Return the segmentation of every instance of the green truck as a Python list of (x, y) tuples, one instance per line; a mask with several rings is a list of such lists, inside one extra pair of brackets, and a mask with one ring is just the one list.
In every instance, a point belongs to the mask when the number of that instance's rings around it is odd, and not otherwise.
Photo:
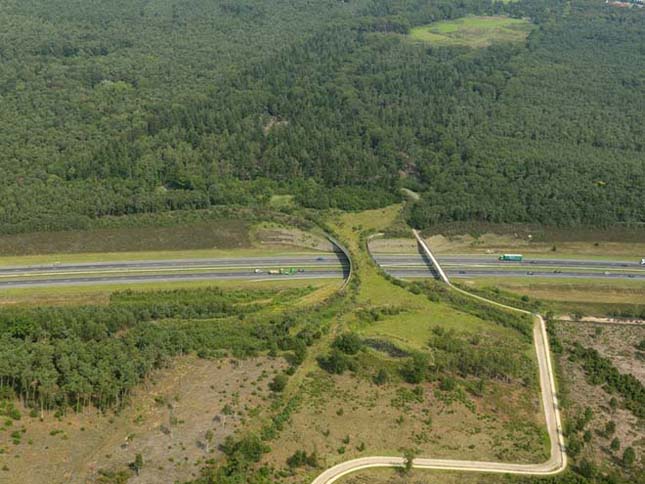
[(523, 259), (523, 255), (519, 254), (503, 254), (497, 259), (500, 261), (506, 261), (521, 262)]

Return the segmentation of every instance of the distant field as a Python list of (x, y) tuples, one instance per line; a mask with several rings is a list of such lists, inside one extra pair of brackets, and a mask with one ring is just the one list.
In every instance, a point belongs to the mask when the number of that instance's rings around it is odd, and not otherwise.
[(448, 21), (438, 22), (414, 28), (410, 32), (410, 37), (415, 40), (442, 45), (457, 46), (464, 46), (476, 48), (486, 47), (497, 42), (521, 42), (526, 38), (532, 27), (528, 21), (521, 19), (516, 19), (500, 16), (486, 17), (474, 16)]
[(209, 249), (216, 247), (220, 249), (247, 248), (252, 247), (249, 232), (250, 224), (242, 220), (222, 219), (168, 227), (137, 227), (110, 228), (91, 230), (78, 230), (59, 232), (41, 232), (0, 236), (0, 256), (83, 253), (102, 252), (183, 250)]

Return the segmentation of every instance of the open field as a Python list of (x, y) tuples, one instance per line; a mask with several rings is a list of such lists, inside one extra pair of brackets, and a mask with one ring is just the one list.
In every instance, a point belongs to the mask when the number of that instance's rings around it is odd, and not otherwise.
[[(71, 305), (104, 304), (108, 302), (111, 293), (123, 289), (122, 285), (115, 284), (102, 286), (83, 286), (40, 288), (11, 289), (0, 291), (0, 307), (12, 305)], [(191, 289), (214, 287), (225, 289), (278, 289), (310, 286), (318, 289), (320, 293), (328, 294), (338, 288), (342, 282), (334, 280), (314, 279), (309, 280), (299, 279), (277, 279), (269, 281), (242, 281), (236, 280), (167, 282), (159, 283), (141, 283), (136, 286), (137, 291), (148, 291), (169, 290), (182, 288)]]
[(249, 232), (250, 224), (240, 220), (222, 219), (168, 227), (130, 227), (67, 231), (63, 232), (46, 232), (0, 236), (0, 255), (29, 255), (110, 252), (135, 251), (194, 250), (217, 247), (223, 249), (248, 248), (252, 246)]
[[(572, 357), (571, 349), (576, 342), (584, 347), (596, 349), (602, 358), (607, 358), (621, 375), (631, 374), (643, 384), (645, 373), (642, 357), (637, 354), (636, 344), (645, 339), (645, 327), (566, 322), (556, 322), (553, 327), (565, 350), (558, 357), (560, 369), (564, 414), (571, 430), (569, 436), (570, 454), (578, 463), (583, 459), (602, 470), (618, 472), (628, 482), (641, 482), (645, 475), (643, 452), (645, 448), (645, 422), (627, 408), (624, 394), (608, 385), (603, 377), (597, 385), (593, 383), (582, 362)], [(635, 449), (636, 462), (627, 469), (621, 462), (624, 450), (631, 446)], [(611, 442), (617, 438), (617, 448), (611, 448)]]
[[(27, 482), (37, 484), (95, 482), (101, 471), (121, 471), (133, 477), (127, 482), (148, 483), (183, 481), (196, 477), (204, 460), (219, 457), (218, 444), (244, 424), (251, 414), (256, 417), (269, 395), (267, 384), (276, 373), (286, 366), (282, 359), (257, 358), (245, 360), (207, 360), (185, 357), (177, 360), (171, 369), (158, 371), (140, 389), (126, 408), (117, 414), (102, 414), (90, 410), (77, 414), (71, 412), (58, 418), (49, 413), (43, 421), (27, 416), (28, 410), (22, 410), (23, 417), (0, 434), (0, 448), (5, 449), (0, 458), (0, 463), (8, 467), (0, 477), (0, 482), (9, 477), (9, 482)], [(142, 454), (145, 463), (138, 477), (128, 467), (138, 453)], [(25, 428), (18, 445), (11, 442), (10, 432)], [(211, 428), (214, 439), (206, 449), (205, 432)]]
[[(222, 238), (226, 233), (226, 227), (222, 233), (216, 224), (202, 222), (208, 235), (212, 229), (218, 236), (209, 238), (201, 236), (195, 225), (136, 229), (128, 228), (34, 234), (14, 236), (0, 236), (0, 238), (18, 238), (26, 244), (14, 249), (0, 246), (0, 267), (5, 266), (68, 263), (107, 262), (140, 260), (187, 259), (272, 256), (295, 254), (310, 254), (319, 251), (329, 251), (333, 249), (332, 245), (319, 235), (305, 232), (296, 228), (287, 228), (268, 223), (257, 224), (251, 227), (243, 222), (237, 224), (244, 228), (244, 232), (238, 232), (239, 237), (234, 245)], [(166, 233), (171, 234), (170, 240), (162, 238)], [(115, 234), (112, 241), (109, 234)], [(44, 244), (39, 244), (40, 236)], [(156, 245), (153, 240), (160, 240)]]
[(476, 48), (486, 47), (496, 42), (520, 42), (525, 40), (532, 27), (528, 21), (521, 19), (516, 19), (500, 16), (487, 17), (479, 16), (473, 16), (454, 20), (438, 22), (423, 26), (413, 28), (409, 35), (411, 39), (440, 45), (459, 46), (464, 46)]
[[(420, 456), (499, 461), (528, 462), (545, 460), (544, 437), (541, 430), (543, 422), (539, 401), (512, 384), (491, 383), (484, 398), (476, 398), (462, 391), (448, 392), (439, 390), (436, 384), (423, 384), (416, 386), (395, 383), (379, 386), (348, 376), (330, 376), (318, 370), (306, 377), (301, 408), (293, 416), (290, 424), (281, 435), (267, 461), (279, 468), (285, 466), (286, 459), (297, 450), (317, 451), (321, 467), (325, 468), (351, 458), (370, 455), (402, 455), (405, 448), (417, 448)], [(308, 483), (319, 471), (313, 471), (306, 476), (297, 475), (282, 482)]]

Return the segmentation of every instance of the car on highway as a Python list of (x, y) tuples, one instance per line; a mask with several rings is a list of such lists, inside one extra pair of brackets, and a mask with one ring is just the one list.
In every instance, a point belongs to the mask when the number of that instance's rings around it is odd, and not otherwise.
[(641, 265), (645, 266), (645, 258), (641, 258), (640, 265)]
[(325, 260), (324, 257), (320, 257), (320, 256), (316, 258), (316, 261), (323, 261)]
[(529, 271), (528, 273), (527, 271), (527, 275), (531, 276), (535, 274), (534, 273), (533, 271)]

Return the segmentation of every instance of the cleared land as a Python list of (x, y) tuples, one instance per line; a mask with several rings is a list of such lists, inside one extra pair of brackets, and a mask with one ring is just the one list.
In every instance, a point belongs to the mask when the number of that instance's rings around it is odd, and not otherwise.
[(626, 318), (639, 313), (644, 309), (645, 293), (645, 283), (629, 280), (614, 280), (610, 282), (599, 280), (560, 280), (521, 278), (509, 278), (497, 277), (491, 278), (466, 279), (462, 282), (472, 287), (484, 288), (497, 288), (544, 301), (547, 307), (560, 314), (576, 313), (581, 315), (600, 316), (619, 314), (624, 313)]
[[(11, 482), (49, 483), (64, 482), (74, 483), (95, 482), (101, 475), (113, 473), (129, 476), (132, 483), (150, 483), (184, 481), (197, 476), (204, 460), (222, 456), (216, 447), (243, 425), (252, 414), (256, 418), (269, 397), (268, 383), (275, 374), (286, 366), (283, 359), (254, 358), (245, 360), (205, 360), (191, 357), (177, 359), (173, 368), (157, 372), (140, 389), (126, 408), (117, 414), (103, 414), (88, 410), (80, 414), (71, 412), (56, 419), (49, 413), (43, 421), (28, 416), (29, 410), (22, 409), (23, 417), (0, 433), (0, 448), (4, 450), (0, 460), (7, 468), (0, 476), (0, 481), (7, 476)], [(140, 452), (145, 460), (139, 476), (135, 476), (128, 466)], [(11, 432), (24, 429), (19, 445), (12, 443)], [(205, 432), (213, 430), (213, 439), (207, 447)]]
[[(642, 352), (636, 346), (645, 339), (645, 326), (621, 326), (617, 325), (565, 322), (557, 322), (554, 327), (564, 349), (559, 358), (560, 373), (565, 416), (570, 428), (583, 427), (571, 432), (580, 446), (575, 452), (569, 435), (570, 453), (579, 462), (584, 459), (603, 470), (617, 472), (629, 482), (641, 482), (645, 475), (645, 463), (642, 458), (645, 447), (645, 422), (626, 407), (624, 396), (608, 386), (606, 380), (594, 385), (580, 361), (572, 358), (570, 350), (575, 343), (597, 350), (602, 358), (607, 358), (621, 375), (631, 374), (643, 384), (645, 380), (645, 367)], [(621, 462), (624, 450), (631, 446), (635, 449), (636, 462), (627, 470)], [(618, 440), (618, 446), (612, 449), (611, 444), (614, 439)], [(591, 418), (582, 420), (586, 411)]]
[(444, 21), (413, 28), (409, 35), (413, 40), (427, 42), (440, 45), (457, 46), (464, 46), (476, 48), (486, 47), (496, 42), (521, 42), (526, 38), (532, 27), (528, 21), (501, 16), (484, 17), (480, 16), (474, 16), (448, 21)]

